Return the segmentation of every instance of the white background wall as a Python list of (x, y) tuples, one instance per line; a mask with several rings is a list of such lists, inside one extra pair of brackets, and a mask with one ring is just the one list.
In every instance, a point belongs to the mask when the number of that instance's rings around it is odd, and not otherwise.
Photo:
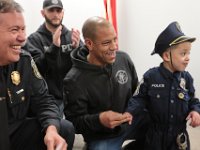
[[(200, 4), (200, 0), (117, 0), (118, 18), (118, 23), (119, 45), (120, 49), (129, 53), (135, 65), (140, 79), (145, 71), (154, 66), (158, 66), (161, 61), (160, 57), (157, 55), (151, 56), (150, 54), (153, 50), (155, 41), (158, 35), (170, 22), (175, 21), (179, 22), (184, 33), (189, 36), (193, 36), (198, 39), (193, 44), (191, 55), (191, 60), (190, 64), (187, 69), (193, 76), (198, 97), (200, 97), (200, 76), (199, 78), (200, 70), (198, 67), (200, 64), (199, 56), (200, 52), (199, 47), (200, 49), (200, 10), (199, 8)], [(80, 31), (84, 21), (89, 17), (94, 16), (104, 16), (104, 9), (103, 0), (62, 0), (64, 5), (65, 13), (64, 20), (63, 22), (69, 29), (73, 27), (78, 28)], [(43, 0), (15, 0), (22, 5), (25, 11), (24, 15), (26, 20), (27, 30), (27, 35), (35, 31), (43, 21), (40, 11), (42, 8), (42, 4)]]

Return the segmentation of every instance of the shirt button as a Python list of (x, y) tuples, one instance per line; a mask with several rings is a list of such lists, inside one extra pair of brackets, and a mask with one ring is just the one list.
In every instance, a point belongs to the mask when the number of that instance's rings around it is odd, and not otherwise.
[(159, 100), (160, 96), (158, 93), (156, 96)]
[(175, 89), (173, 85), (171, 88), (173, 91)]
[(169, 117), (173, 118), (175, 116), (172, 115)]
[(174, 103), (174, 100), (171, 100), (171, 103)]

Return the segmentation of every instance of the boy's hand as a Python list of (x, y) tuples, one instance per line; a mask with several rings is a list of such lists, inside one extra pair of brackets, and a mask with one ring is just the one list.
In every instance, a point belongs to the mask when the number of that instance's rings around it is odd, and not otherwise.
[(190, 124), (193, 128), (194, 127), (200, 126), (200, 114), (199, 113), (195, 111), (191, 111), (187, 117), (186, 120), (190, 120)]

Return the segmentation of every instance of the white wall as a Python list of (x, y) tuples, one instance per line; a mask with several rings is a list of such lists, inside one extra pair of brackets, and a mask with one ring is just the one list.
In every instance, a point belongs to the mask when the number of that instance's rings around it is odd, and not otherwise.
[[(150, 54), (153, 50), (155, 41), (158, 35), (170, 22), (175, 21), (179, 22), (183, 31), (186, 35), (191, 36), (197, 37), (197, 41), (194, 41), (191, 56), (191, 60), (190, 64), (187, 69), (191, 73), (194, 78), (195, 85), (197, 92), (197, 96), (200, 97), (200, 80), (199, 75), (200, 70), (197, 65), (200, 64), (200, 60), (198, 59), (200, 44), (200, 16), (200, 10), (199, 8), (200, 4), (200, 0), (117, 0), (118, 16), (119, 46), (121, 50), (127, 51), (130, 55), (135, 64), (139, 77), (140, 79), (143, 73), (150, 68), (158, 65), (162, 61), (158, 55), (151, 56)], [(62, 0), (64, 5), (65, 10), (64, 23), (69, 29), (73, 27), (77, 28), (80, 30), (83, 23), (88, 17), (93, 16), (104, 16), (104, 11), (103, 0)], [(27, 28), (27, 34), (34, 32), (43, 21), (40, 11), (42, 8), (42, 0), (15, 0), (18, 2), (24, 7), (25, 12), (25, 16)]]
[(200, 18), (199, 20), (200, 10), (199, 8), (200, 4), (199, 0), (144, 0), (118, 0), (118, 10), (119, 38), (119, 44), (121, 49), (128, 51), (132, 58), (135, 63), (139, 77), (149, 68), (159, 64), (161, 60), (159, 56), (155, 55), (151, 56), (150, 54), (153, 50), (155, 41), (160, 32), (165, 29), (168, 24), (173, 21), (177, 21), (179, 22), (184, 33), (188, 36), (193, 36), (198, 39), (192, 44), (191, 59), (190, 63), (187, 69), (193, 76), (196, 90), (196, 95), (200, 98), (200, 68), (197, 66), (200, 65), (200, 61), (199, 57), (200, 51)]
[[(104, 7), (103, 0), (62, 0), (64, 6), (65, 16), (64, 14), (63, 24), (65, 24), (70, 30), (73, 26), (74, 27), (81, 30), (82, 25), (85, 20), (89, 17), (94, 16), (104, 16)], [(27, 35), (33, 32), (42, 24), (44, 20), (40, 12), (42, 8), (43, 0), (15, 0), (20, 3), (24, 9), (24, 13), (26, 21), (27, 29)]]

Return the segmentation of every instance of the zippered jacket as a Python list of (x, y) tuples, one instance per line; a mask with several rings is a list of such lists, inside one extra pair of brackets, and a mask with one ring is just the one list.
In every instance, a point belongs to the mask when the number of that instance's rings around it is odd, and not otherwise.
[[(33, 57), (40, 72), (45, 79), (48, 85), (49, 91), (56, 99), (61, 100), (63, 99), (63, 95), (62, 91), (63, 87), (63, 79), (71, 67), (72, 65), (70, 54), (73, 49), (71, 45), (72, 41), (71, 40), (71, 31), (69, 30), (63, 25), (61, 36), (61, 46), (59, 47), (53, 44), (52, 33), (46, 28), (45, 24), (42, 24), (37, 31), (31, 34), (28, 38), (25, 47), (26, 50), (30, 52)], [(82, 42), (79, 43), (82, 44)]]
[(100, 112), (111, 110), (116, 112), (123, 113), (129, 99), (132, 95), (136, 88), (138, 81), (138, 79), (134, 65), (130, 58), (126, 53), (121, 51), (117, 51), (116, 56), (116, 61), (112, 64), (102, 67), (91, 64), (87, 62), (88, 49), (84, 46), (73, 51), (71, 55), (73, 63), (73, 67), (66, 76), (64, 80), (64, 92), (65, 112), (66, 118), (72, 121), (76, 129), (76, 133), (81, 133), (84, 137), (85, 141), (88, 141), (98, 139), (103, 139), (111, 137), (115, 137), (120, 134), (125, 130), (123, 125), (117, 127), (113, 129), (106, 128), (100, 123), (99, 116)]

